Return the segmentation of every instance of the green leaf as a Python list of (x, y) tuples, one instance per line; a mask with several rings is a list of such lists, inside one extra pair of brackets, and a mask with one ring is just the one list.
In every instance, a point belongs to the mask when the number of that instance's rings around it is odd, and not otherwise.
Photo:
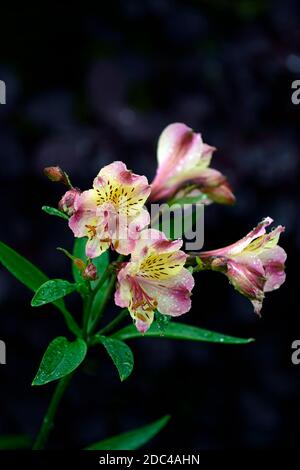
[(171, 417), (167, 415), (160, 419), (140, 428), (115, 436), (106, 439), (93, 444), (86, 448), (86, 450), (134, 450), (138, 449), (144, 445), (157, 435), (166, 425)]
[(43, 357), (38, 371), (31, 385), (42, 385), (58, 379), (67, 375), (76, 369), (81, 364), (85, 357), (87, 352), (87, 345), (82, 339), (78, 338), (74, 341), (70, 342), (64, 337), (56, 337), (49, 345)]
[(27, 287), (33, 291), (36, 291), (42, 284), (48, 280), (47, 276), (43, 273), (29, 261), (20, 255), (14, 250), (2, 242), (0, 242), (0, 261), (7, 270), (11, 272), (17, 279)]
[(114, 339), (103, 336), (97, 336), (97, 340), (102, 343), (115, 365), (118, 371), (121, 381), (123, 381), (128, 378), (131, 373), (133, 369), (134, 363), (134, 359), (133, 354), (131, 350), (124, 342)]
[(109, 278), (108, 278), (97, 292), (93, 300), (91, 311), (91, 317), (90, 315), (91, 320), (98, 314), (101, 309), (103, 301), (105, 300), (105, 293), (109, 284)]
[(39, 287), (32, 300), (31, 303), (32, 306), (35, 307), (41, 306), (55, 301), (64, 297), (69, 294), (73, 292), (77, 289), (77, 285), (61, 279), (54, 279), (46, 282)]
[[(0, 261), (7, 270), (11, 272), (17, 279), (32, 291), (36, 292), (40, 286), (49, 280), (49, 279), (46, 275), (30, 262), (4, 243), (0, 241)], [(76, 335), (80, 335), (81, 333), (80, 329), (65, 306), (63, 300), (59, 300), (53, 304), (61, 311), (65, 318), (66, 323), (72, 332)]]
[(7, 435), (5, 436), (0, 436), (0, 450), (7, 450), (24, 449), (28, 449), (30, 448), (32, 444), (32, 440), (29, 436), (23, 435)]
[(158, 328), (162, 335), (164, 335), (165, 332), (172, 317), (169, 315), (164, 315), (162, 314), (158, 311), (156, 311), (155, 314), (155, 320)]
[(225, 335), (211, 331), (180, 323), (170, 322), (166, 328), (163, 335), (160, 329), (156, 323), (153, 323), (150, 329), (143, 335), (139, 333), (134, 325), (130, 325), (120, 330), (111, 336), (113, 339), (125, 340), (133, 338), (152, 337), (159, 337), (182, 340), (200, 341), (225, 344), (246, 344), (255, 340), (252, 338), (241, 338)]
[(59, 210), (53, 207), (48, 206), (44, 206), (43, 205), (42, 210), (49, 215), (56, 216), (66, 220), (69, 220), (69, 218), (66, 214)]

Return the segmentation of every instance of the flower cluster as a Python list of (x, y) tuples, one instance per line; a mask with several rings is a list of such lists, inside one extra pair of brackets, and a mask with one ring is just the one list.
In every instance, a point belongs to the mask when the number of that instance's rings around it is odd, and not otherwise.
[[(174, 201), (182, 196), (200, 194), (205, 204), (213, 202), (231, 204), (235, 202), (235, 197), (226, 178), (218, 171), (209, 167), (215, 148), (204, 143), (200, 134), (195, 133), (184, 124), (176, 123), (168, 126), (160, 136), (157, 149), (158, 167), (154, 180), (150, 186), (146, 177), (137, 175), (127, 169), (125, 164), (119, 161), (114, 162), (101, 169), (94, 181), (92, 189), (82, 192), (76, 188), (70, 187), (59, 203), (59, 208), (69, 216), (69, 226), (76, 237), (87, 237), (86, 254), (90, 260), (99, 256), (110, 248), (125, 257), (131, 255), (118, 266), (115, 300), (116, 305), (128, 308), (138, 330), (143, 333), (147, 331), (153, 321), (155, 310), (165, 315), (178, 316), (189, 311), (191, 307), (191, 292), (194, 286), (194, 280), (191, 271), (199, 271), (199, 259), (208, 269), (223, 271), (235, 288), (252, 301), (256, 312), (260, 313), (264, 294), (277, 288), (285, 281), (284, 266), (286, 255), (284, 250), (277, 245), (280, 233), (284, 230), (281, 225), (267, 235), (265, 228), (273, 221), (269, 218), (265, 219), (243, 239), (228, 247), (216, 250), (197, 253), (190, 257), (181, 249), (183, 244), (181, 240), (169, 241), (161, 231), (149, 228), (150, 216), (145, 206), (147, 201)], [(46, 169), (52, 180), (57, 175), (66, 175), (56, 170)], [(184, 266), (189, 258), (189, 270)], [(95, 275), (90, 264), (89, 270)]]

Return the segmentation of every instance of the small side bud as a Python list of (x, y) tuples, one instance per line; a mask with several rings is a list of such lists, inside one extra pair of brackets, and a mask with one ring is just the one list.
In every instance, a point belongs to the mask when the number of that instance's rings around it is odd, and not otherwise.
[(82, 277), (86, 280), (92, 281), (97, 279), (97, 269), (95, 265), (91, 262), (92, 263), (89, 263), (85, 269), (82, 274)]
[(65, 174), (63, 170), (58, 166), (48, 167), (44, 168), (44, 173), (45, 175), (50, 181), (55, 182), (61, 182), (65, 184), (66, 180)]
[(58, 206), (61, 211), (65, 213), (69, 216), (73, 215), (75, 211), (75, 206), (74, 208), (76, 197), (80, 194), (80, 190), (76, 188), (73, 188), (66, 192), (59, 202)]

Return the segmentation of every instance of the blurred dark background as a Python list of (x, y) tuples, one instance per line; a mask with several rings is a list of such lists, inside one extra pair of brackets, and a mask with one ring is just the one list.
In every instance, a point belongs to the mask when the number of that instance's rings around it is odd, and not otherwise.
[[(233, 335), (257, 338), (256, 342), (247, 346), (220, 346), (208, 344), (141, 339), (130, 342), (136, 361), (135, 373), (121, 385), (115, 369), (104, 350), (94, 350), (68, 390), (49, 443), (50, 448), (79, 448), (100, 439), (147, 423), (167, 413), (173, 415), (170, 424), (147, 448), (200, 449), (297, 447), (298, 443), (300, 408), (300, 367), (291, 364), (291, 342), (300, 338), (298, 289), (299, 237), (299, 125), (300, 107), (291, 103), (291, 82), (300, 78), (300, 6), (297, 0), (272, 1), (186, 0), (128, 0), (82, 4), (81, 8), (61, 2), (41, 3), (33, 7), (6, 2), (1, 6), (0, 77), (7, 84), (7, 105), (0, 105), (0, 173), (1, 215), (0, 238), (34, 262), (52, 277), (70, 277), (69, 263), (55, 248), (60, 245), (71, 250), (73, 237), (63, 221), (46, 215), (40, 209), (43, 204), (55, 205), (64, 189), (47, 181), (41, 172), (46, 165), (59, 164), (69, 173), (77, 186), (88, 189), (96, 173), (103, 165), (121, 159), (136, 172), (153, 178), (156, 167), (156, 141), (162, 129), (171, 122), (181, 121), (202, 132), (204, 141), (217, 147), (212, 166), (228, 175), (238, 201), (235, 207), (213, 205), (205, 210), (205, 249), (216, 248), (237, 240), (267, 214), (287, 227), (280, 244), (288, 251), (287, 281), (280, 290), (266, 296), (261, 320), (254, 314), (249, 301), (236, 293), (223, 276), (212, 273), (200, 273), (193, 297), (193, 309), (182, 320), (202, 327)], [(61, 315), (50, 307), (34, 310), (30, 306), (31, 293), (1, 267), (0, 272), (0, 338), (7, 343), (7, 365), (0, 366), (0, 434), (26, 433), (36, 435), (54, 384), (36, 389), (30, 385), (46, 346), (55, 336), (67, 334)], [(78, 309), (78, 299), (72, 299), (73, 307)]]

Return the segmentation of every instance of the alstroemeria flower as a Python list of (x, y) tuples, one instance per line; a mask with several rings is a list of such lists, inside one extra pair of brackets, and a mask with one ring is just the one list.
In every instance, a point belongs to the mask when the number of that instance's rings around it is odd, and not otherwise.
[(156, 308), (161, 314), (176, 316), (186, 313), (191, 307), (191, 301), (190, 297), (194, 282), (193, 276), (184, 266), (187, 256), (181, 249), (182, 241), (169, 241), (162, 232), (152, 229), (145, 229), (142, 234), (131, 255), (131, 260), (118, 272), (118, 284), (115, 296), (115, 303), (121, 307), (128, 307), (130, 313), (135, 322), (137, 329), (143, 333), (147, 331), (153, 320)]
[(269, 216), (260, 223), (252, 231), (239, 241), (227, 247), (216, 250), (199, 253), (200, 259), (211, 262), (211, 268), (224, 272), (233, 286), (242, 294), (250, 299), (254, 307), (255, 313), (260, 314), (261, 309), (265, 294), (278, 288), (284, 283), (285, 279), (284, 265), (286, 258), (286, 253), (278, 244), (280, 233), (284, 231), (284, 227), (278, 226), (270, 232), (266, 234), (266, 229), (273, 221)]
[(151, 190), (146, 177), (137, 175), (128, 170), (124, 163), (118, 161), (110, 164), (101, 169), (94, 181), (93, 188), (82, 193), (75, 199), (75, 213), (69, 221), (69, 225), (76, 237), (88, 237), (86, 248), (86, 255), (90, 258), (94, 258), (100, 255), (111, 246), (119, 253), (126, 255), (131, 252), (140, 232), (150, 221), (150, 216), (143, 206), (149, 195)]
[(231, 204), (235, 202), (235, 198), (225, 177), (218, 171), (209, 167), (213, 152), (217, 149), (204, 143), (199, 133), (194, 133), (192, 129), (181, 123), (174, 123), (165, 128), (160, 137), (158, 143), (157, 155), (158, 161), (158, 167), (156, 175), (152, 183), (151, 200), (154, 201), (172, 198), (182, 188), (189, 185), (194, 188), (195, 187), (213, 201), (225, 204)]

